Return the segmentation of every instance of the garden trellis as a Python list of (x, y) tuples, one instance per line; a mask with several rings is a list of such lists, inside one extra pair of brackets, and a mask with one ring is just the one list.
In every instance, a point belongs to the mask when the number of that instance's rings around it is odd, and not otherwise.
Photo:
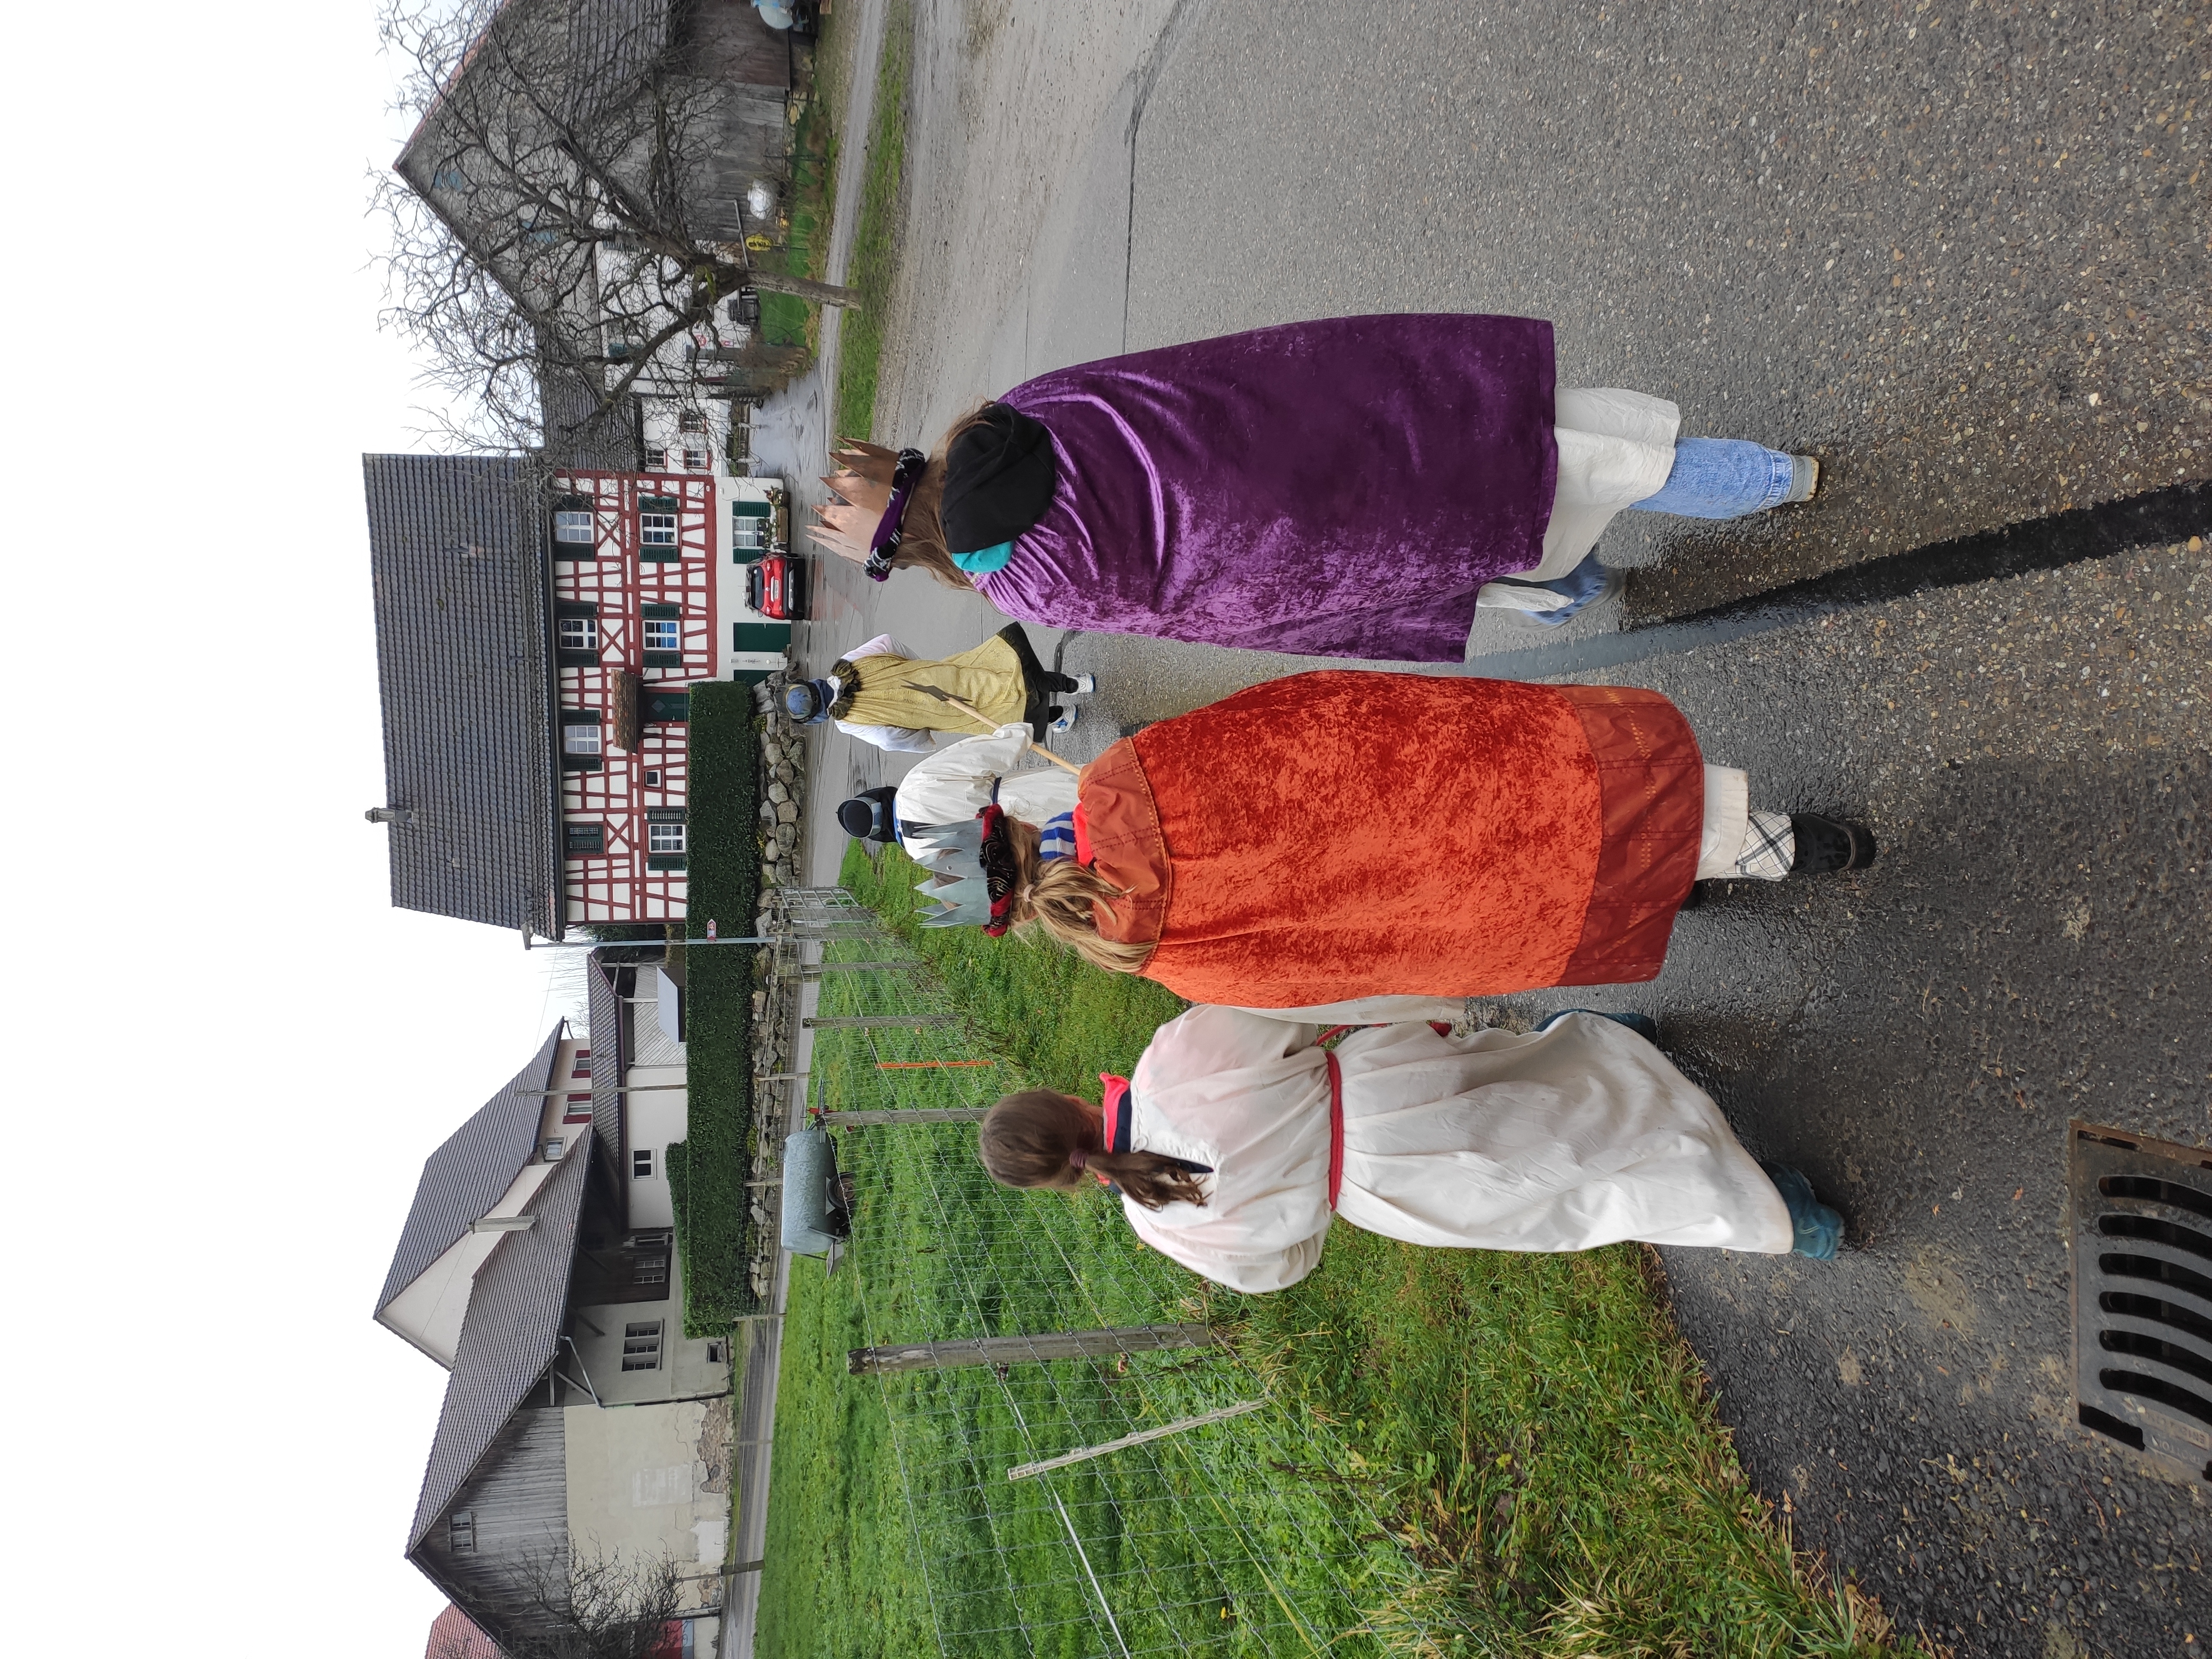
[[(848, 1387), (878, 1390), (936, 1639), (945, 1659), (996, 1655), (1139, 1659), (1141, 1655), (1358, 1653), (1377, 1649), (1366, 1621), (1420, 1571), (1377, 1516), (1370, 1491), (1339, 1437), (1273, 1388), (1273, 1357), (1237, 1340), (1237, 1301), (1138, 1243), (1108, 1194), (1016, 1193), (992, 1183), (976, 1159), (973, 1122), (894, 1121), (836, 1135), (839, 1164), (856, 1193), (853, 1233), (836, 1272), (850, 1274), (868, 1344), (971, 1349), (959, 1360), (853, 1376)], [(831, 1114), (973, 1109), (1027, 1082), (992, 1053), (942, 983), (896, 938), (838, 928), (824, 945), (819, 1018), (813, 1036), (808, 1104)], [(817, 890), (811, 915), (868, 916), (841, 892)], [(1088, 1333), (1109, 1351), (1063, 1359), (1071, 1333)]]

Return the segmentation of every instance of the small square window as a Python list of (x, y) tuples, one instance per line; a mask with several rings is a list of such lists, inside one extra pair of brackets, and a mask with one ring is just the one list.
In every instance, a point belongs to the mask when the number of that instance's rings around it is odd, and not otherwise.
[(645, 1148), (633, 1149), (632, 1157), (632, 1177), (638, 1179), (652, 1179), (656, 1174), (656, 1155), (654, 1150)]
[(678, 544), (678, 514), (667, 512), (646, 512), (641, 514), (641, 543), (646, 547), (675, 547)]
[(473, 1511), (454, 1511), (448, 1518), (448, 1548), (454, 1553), (473, 1553), (477, 1548)]
[(702, 471), (708, 470), (709, 464), (708, 452), (703, 449), (687, 449), (684, 452), (686, 470)]
[(648, 651), (678, 652), (681, 650), (681, 623), (672, 619), (648, 619), (644, 622), (644, 648)]
[(595, 721), (589, 724), (576, 723), (564, 725), (562, 731), (563, 753), (573, 756), (598, 756), (602, 754), (600, 726)]
[(665, 470), (666, 451), (663, 447), (649, 447), (644, 448), (645, 469), (649, 471), (657, 471)]
[(684, 410), (678, 413), (678, 430), (684, 433), (702, 433), (706, 431), (706, 419), (703, 412), (696, 410)]
[(596, 652), (599, 647), (596, 618), (586, 617), (561, 617), (558, 622), (558, 647), (563, 650)]
[(685, 852), (685, 824), (680, 822), (670, 823), (652, 823), (648, 824), (648, 854), (680, 854)]
[(647, 787), (659, 787), (661, 782), (661, 771), (654, 769), (647, 769), (643, 775), (643, 781)]
[(550, 1138), (543, 1142), (543, 1160), (549, 1163), (559, 1162), (563, 1154), (566, 1142), (559, 1138)]
[(596, 538), (593, 513), (586, 509), (562, 509), (554, 513), (554, 538), (558, 543), (565, 544), (591, 544)]

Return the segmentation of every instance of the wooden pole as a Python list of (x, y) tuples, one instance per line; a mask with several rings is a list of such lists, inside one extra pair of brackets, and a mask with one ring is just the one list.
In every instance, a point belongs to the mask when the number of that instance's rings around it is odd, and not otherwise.
[(1002, 1365), (1215, 1346), (1222, 1340), (1212, 1327), (1202, 1324), (1105, 1328), (1016, 1336), (943, 1340), (848, 1351), (848, 1372), (853, 1375), (884, 1374), (981, 1365)]
[(890, 960), (883, 961), (824, 962), (803, 967), (800, 976), (802, 981), (817, 981), (830, 974), (851, 972), (914, 969), (924, 965), (918, 962)]
[(1007, 1470), (1008, 1481), (1017, 1481), (1116, 1451), (1164, 1438), (1194, 1428), (1231, 1419), (1259, 1409), (1266, 1402), (1254, 1399), (1192, 1416), (1052, 1458), (1012, 1467)]
[(848, 1127), (894, 1126), (903, 1123), (939, 1123), (981, 1121), (988, 1114), (989, 1108), (825, 1110), (819, 1114), (823, 1127)]
[[(915, 690), (945, 703), (976, 721), (987, 732), (996, 732), (997, 726), (972, 705), (938, 688), (908, 682), (906, 689)], [(1083, 768), (1037, 744), (1032, 744), (1031, 751), (1065, 770), (1079, 775)]]

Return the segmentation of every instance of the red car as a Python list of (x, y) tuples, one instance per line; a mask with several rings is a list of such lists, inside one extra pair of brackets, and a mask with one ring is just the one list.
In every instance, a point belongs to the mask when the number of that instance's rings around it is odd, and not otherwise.
[(792, 622), (806, 619), (809, 581), (805, 560), (775, 553), (748, 566), (745, 594), (748, 608), (773, 620)]

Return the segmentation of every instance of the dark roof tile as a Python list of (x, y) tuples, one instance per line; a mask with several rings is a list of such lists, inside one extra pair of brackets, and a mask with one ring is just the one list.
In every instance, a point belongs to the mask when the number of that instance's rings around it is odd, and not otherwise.
[(556, 1024), (532, 1060), (427, 1159), (407, 1220), (376, 1306), (378, 1315), (494, 1206), (534, 1155), (545, 1097), (563, 1028)]
[(392, 902), (404, 908), (558, 936), (560, 929), (554, 697), (548, 639), (550, 605), (543, 495), (524, 461), (501, 457), (364, 455), (386, 781), (385, 804), (410, 814), (388, 830)]
[(561, 1163), (524, 1208), (538, 1220), (528, 1231), (505, 1233), (477, 1274), (406, 1547), (410, 1555), (416, 1550), (554, 1359), (565, 1320), (579, 1219), (588, 1183), (592, 1136), (580, 1134)]

